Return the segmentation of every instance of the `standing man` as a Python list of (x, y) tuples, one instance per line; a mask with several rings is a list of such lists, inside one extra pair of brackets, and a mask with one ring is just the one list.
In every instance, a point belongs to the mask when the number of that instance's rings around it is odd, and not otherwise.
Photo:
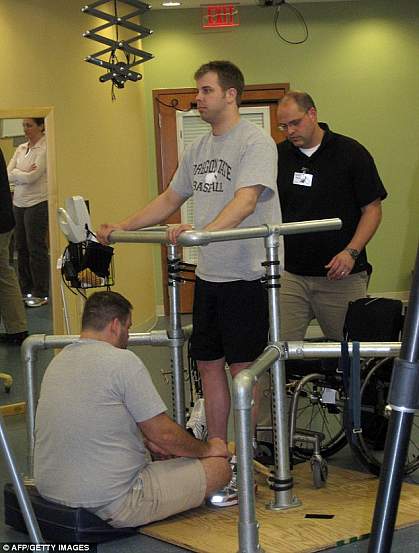
[(279, 102), (277, 116), (280, 130), (285, 133), (287, 140), (278, 145), (278, 186), (285, 222), (339, 217), (343, 223), (342, 230), (318, 233), (285, 236), (285, 271), (281, 281), (280, 303), (282, 324), (282, 337), (286, 340), (303, 340), (311, 319), (316, 318), (326, 338), (335, 341), (342, 341), (344, 320), (349, 302), (366, 296), (369, 268), (365, 247), (376, 231), (381, 221), (381, 202), (387, 195), (376, 168), (373, 158), (363, 146), (351, 138), (332, 132), (326, 124), (318, 122), (316, 107), (311, 97), (306, 92), (290, 91)]
[(27, 322), (21, 293), (16, 274), (14, 269), (9, 262), (9, 245), (13, 229), (15, 225), (10, 188), (7, 173), (6, 165), (2, 151), (0, 150), (0, 318), (5, 328), (5, 333), (0, 334), (0, 342), (9, 344), (20, 345), (28, 335), (27, 328)]
[[(195, 228), (211, 231), (281, 222), (281, 217), (276, 182), (276, 149), (272, 138), (253, 124), (240, 118), (239, 107), (245, 81), (240, 70), (229, 61), (214, 61), (201, 66), (195, 74), (197, 89), (197, 107), (202, 119), (211, 125), (212, 131), (199, 138), (186, 150), (179, 167), (169, 187), (145, 208), (116, 225), (102, 225), (98, 233), (99, 239), (106, 244), (112, 230), (133, 230), (163, 222), (181, 206), (189, 197), (194, 196)], [(260, 281), (263, 272), (261, 264), (266, 255), (262, 238), (210, 244), (199, 249), (196, 275), (191, 352), (197, 362), (202, 381), (209, 438), (219, 437), (227, 441), (227, 424), (230, 408), (230, 396), (225, 369), (227, 361), (232, 378), (253, 362), (263, 351), (267, 343), (269, 323), (267, 293)], [(217, 507), (237, 504), (237, 490), (231, 486), (224, 490), (221, 502), (219, 493)], [(168, 230), (170, 240), (175, 243), (180, 233), (193, 227), (182, 224)]]
[[(85, 303), (80, 340), (64, 348), (50, 363), (43, 378), (35, 423), (34, 469), (36, 486), (40, 494), (48, 500), (73, 507), (81, 507), (89, 510), (115, 527), (137, 527), (198, 506), (220, 486), (228, 482), (231, 475), (225, 442), (217, 438), (203, 442), (194, 438), (166, 414), (166, 408), (152, 382), (146, 367), (134, 353), (127, 350), (132, 306), (126, 298), (115, 292), (98, 292), (91, 295)], [(165, 460), (151, 462), (147, 449)]]

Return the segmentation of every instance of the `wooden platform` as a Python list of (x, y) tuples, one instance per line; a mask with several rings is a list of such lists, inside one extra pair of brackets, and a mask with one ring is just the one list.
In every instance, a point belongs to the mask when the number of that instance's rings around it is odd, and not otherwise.
[(0, 407), (0, 412), (2, 416), (8, 416), (24, 414), (26, 410), (26, 402), (20, 402), (18, 403), (2, 405)]
[[(300, 507), (278, 512), (267, 510), (265, 506), (272, 499), (272, 493), (265, 484), (263, 477), (258, 476), (257, 511), (257, 519), (260, 524), (260, 543), (266, 553), (293, 552), (306, 553), (318, 551), (366, 538), (370, 531), (376, 496), (378, 480), (370, 475), (329, 466), (329, 479), (325, 488), (318, 490), (313, 487), (309, 465), (305, 463), (296, 466), (294, 473), (295, 493), (303, 503)], [(142, 528), (142, 533), (199, 553), (238, 553), (238, 507), (215, 509), (202, 507), (200, 508)], [(419, 487), (412, 484), (403, 485), (397, 521), (397, 528), (413, 525), (419, 521)], [(333, 515), (330, 519), (305, 518), (305, 514), (316, 514)]]

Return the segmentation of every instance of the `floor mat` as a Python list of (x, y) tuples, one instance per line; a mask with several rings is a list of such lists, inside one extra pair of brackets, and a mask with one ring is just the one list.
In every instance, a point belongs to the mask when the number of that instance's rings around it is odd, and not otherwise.
[[(303, 502), (300, 507), (282, 511), (271, 511), (265, 507), (272, 499), (272, 493), (265, 483), (263, 477), (257, 475), (258, 489), (256, 498), (257, 518), (260, 525), (259, 533), (260, 543), (266, 553), (292, 552), (309, 553), (367, 538), (370, 531), (378, 484), (378, 479), (368, 474), (329, 466), (329, 477), (325, 488), (317, 489), (313, 487), (311, 471), (308, 463), (297, 465), (293, 471), (294, 481), (294, 493)], [(238, 507), (231, 507), (220, 509), (202, 507), (141, 528), (142, 533), (185, 548), (198, 553), (238, 553)], [(397, 528), (413, 525), (419, 521), (419, 488), (412, 484), (403, 484), (397, 519)], [(306, 518), (306, 515), (333, 515), (332, 518)]]

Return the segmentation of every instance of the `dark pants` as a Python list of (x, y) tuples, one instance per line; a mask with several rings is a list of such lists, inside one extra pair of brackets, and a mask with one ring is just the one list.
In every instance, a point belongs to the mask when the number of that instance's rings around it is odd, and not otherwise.
[(15, 234), (16, 248), (18, 255), (18, 267), (20, 286), (23, 294), (31, 293), (36, 297), (46, 297), (49, 293), (49, 261), (47, 240), (48, 222), (48, 202), (44, 201), (31, 207), (23, 208), (14, 206), (14, 212), (16, 221)]

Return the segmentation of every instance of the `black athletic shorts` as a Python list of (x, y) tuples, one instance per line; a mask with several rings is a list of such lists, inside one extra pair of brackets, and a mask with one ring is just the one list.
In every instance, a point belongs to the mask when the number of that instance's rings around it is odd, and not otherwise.
[(251, 281), (242, 280), (222, 283), (205, 281), (196, 277), (193, 316), (193, 331), (191, 339), (191, 356), (196, 360), (206, 361), (219, 359), (225, 357), (228, 364), (246, 362), (253, 362), (263, 351), (267, 344), (269, 327), (268, 297), (266, 289), (259, 280)]

